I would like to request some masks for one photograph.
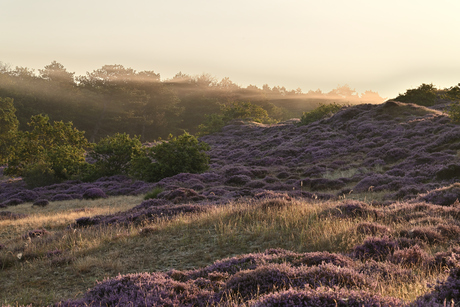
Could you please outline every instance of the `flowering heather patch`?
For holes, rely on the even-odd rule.
[[[390,231],[389,227],[377,223],[365,222],[361,222],[361,223],[357,225],[356,230],[359,234],[360,233],[373,236],[380,235],[384,235],[389,233]]]
[[[33,204],[33,206],[40,207],[44,207],[48,205],[49,203],[50,202],[46,199],[40,199],[36,200]]]
[[[15,206],[23,203],[25,202],[21,199],[17,198],[12,198],[7,200],[2,203],[2,207],[13,206]]]
[[[303,254],[296,256],[291,262],[293,266],[298,266],[302,265],[309,266],[314,266],[322,264],[329,263],[339,267],[354,267],[355,265],[354,260],[347,256],[341,254],[325,252],[312,252]]]
[[[414,302],[413,306],[421,307],[424,306],[445,306],[444,303],[446,301],[448,305],[452,300],[456,304],[452,306],[457,306],[460,301],[460,266],[455,266],[457,267],[452,268],[446,281],[438,282],[433,291],[419,298]]]
[[[324,210],[321,214],[326,215],[330,214],[337,217],[346,218],[366,217],[371,216],[378,216],[379,212],[366,203],[352,200],[346,200],[339,205],[334,208]]]
[[[431,226],[427,226],[423,227],[415,227],[411,229],[407,230],[403,230],[399,232],[401,237],[405,237],[413,239],[418,239],[426,243],[431,244],[440,243],[445,241],[445,238],[437,231],[435,227]]]
[[[398,264],[403,266],[424,265],[428,265],[433,261],[433,257],[431,256],[418,245],[414,245],[413,247],[396,250],[388,259],[393,263]]]
[[[99,188],[91,188],[87,190],[82,195],[84,199],[94,199],[103,198],[107,198],[107,195]]]
[[[109,215],[102,215],[90,217],[83,217],[76,220],[73,226],[77,227],[81,227],[97,225],[124,224],[130,224],[132,223],[139,224],[145,221],[149,220],[153,221],[160,218],[164,219],[168,219],[181,214],[204,212],[207,208],[205,206],[195,205],[170,205],[172,204],[145,207],[148,206],[144,203],[139,206],[133,208],[129,210]]]
[[[242,186],[251,181],[251,179],[249,176],[245,175],[236,175],[229,177],[225,182],[225,184],[233,186]]]
[[[352,252],[353,256],[354,257],[361,260],[365,260],[372,259],[378,261],[382,261],[386,260],[388,256],[392,255],[398,246],[398,243],[387,236],[382,237],[368,237],[362,244],[355,247]]]
[[[421,200],[431,203],[443,206],[449,206],[453,204],[458,200],[460,200],[460,183],[454,183],[452,185],[431,191],[421,197]]]
[[[314,289],[308,288],[301,290],[297,289],[293,289],[265,295],[254,301],[252,306],[257,307],[270,307],[274,306],[283,307],[299,306],[316,307],[381,307],[379,306],[395,307],[404,306],[403,302],[395,298],[388,297],[384,297],[370,293],[364,290],[352,290],[341,288],[334,288],[322,287]]]
[[[15,220],[27,217],[27,215],[25,214],[9,212],[10,211],[0,211],[0,220]]]
[[[192,189],[182,188],[178,188],[176,189],[162,192],[157,195],[158,198],[163,198],[167,200],[169,200],[175,203],[184,203],[188,201],[201,201],[207,198],[205,197],[207,196],[201,195]]]
[[[402,268],[402,267],[391,262],[379,262],[371,259],[361,264],[359,268],[358,267],[358,272],[362,273],[374,279],[378,277],[382,280],[389,282],[413,282],[416,278],[416,274],[411,270]]]
[[[53,196],[52,196],[50,200],[53,201],[63,201],[70,200],[74,199],[79,198],[74,195],[64,194],[57,194]]]

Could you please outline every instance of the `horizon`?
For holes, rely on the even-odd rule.
[[[432,84],[440,89],[459,84],[460,63],[456,60],[460,50],[456,32],[460,24],[455,15],[460,9],[460,3],[446,0],[436,4],[426,1],[411,2],[390,1],[385,4],[370,3],[357,0],[345,3],[335,0],[318,3],[307,3],[297,0],[264,2],[256,0],[250,2],[236,1],[213,2],[202,0],[191,3],[178,0],[160,3],[138,0],[126,4],[122,1],[100,1],[96,3],[84,0],[74,7],[74,3],[49,0],[39,3],[29,0],[19,2],[6,0],[0,6],[0,25],[9,31],[3,33],[0,61],[6,64],[38,70],[56,60],[76,75],[84,75],[105,65],[119,64],[137,71],[150,70],[160,74],[162,80],[170,79],[179,72],[191,75],[209,74],[219,80],[227,77],[242,88],[251,85],[285,86],[288,90],[302,89],[303,93],[319,89],[325,93],[341,85],[346,85],[360,93],[370,90],[379,93],[381,97],[391,99],[411,88],[415,88],[423,83]]]

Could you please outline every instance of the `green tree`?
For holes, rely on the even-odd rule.
[[[69,85],[75,85],[74,74],[74,73],[67,72],[66,68],[61,64],[55,61],[48,65],[43,68],[45,69],[39,69],[40,77],[45,80],[58,83],[62,85],[62,86]]]
[[[89,146],[83,132],[76,130],[71,122],[65,123],[58,121],[50,123],[49,116],[37,115],[31,117],[29,124],[31,131],[19,131],[17,134],[17,143],[12,152],[8,163],[8,167],[5,171],[5,175],[22,176],[31,185],[39,185],[48,181],[59,181],[71,178],[71,176],[78,174],[81,168],[86,163],[85,158],[86,150]],[[48,179],[41,182],[37,182],[42,175]]]
[[[185,133],[177,137],[170,136],[167,141],[159,142],[155,145],[145,150],[144,154],[133,159],[132,163],[131,174],[135,177],[143,180],[155,182],[167,177],[173,176],[180,173],[199,173],[208,169],[209,157],[206,153],[209,149],[209,145],[203,142],[199,142],[197,138],[185,132]]]
[[[16,110],[13,104],[13,99],[9,98],[0,98],[0,164],[7,163],[9,154],[11,150],[11,146],[13,145],[18,128],[19,122],[15,114]]]

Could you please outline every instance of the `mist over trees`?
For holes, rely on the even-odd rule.
[[[0,97],[12,99],[18,121],[20,130],[31,129],[26,124],[32,116],[39,114],[47,115],[52,120],[71,122],[79,131],[85,131],[85,137],[92,142],[116,133],[124,133],[140,136],[140,141],[149,141],[172,134],[180,134],[184,131],[194,134],[199,131],[199,127],[211,116],[221,116],[236,103],[250,103],[261,108],[267,112],[267,122],[274,122],[302,116],[303,112],[312,110],[322,104],[336,103],[343,104],[370,103],[379,103],[384,100],[375,92],[369,91],[359,94],[347,85],[339,86],[326,94],[319,90],[303,93],[301,89],[289,90],[280,86],[269,87],[266,83],[262,88],[252,85],[241,87],[226,77],[219,81],[208,74],[193,76],[180,72],[170,79],[160,80],[160,74],[150,71],[138,71],[119,65],[105,65],[83,76],[76,76],[61,64],[54,61],[38,71],[25,67],[12,68],[0,62]]]

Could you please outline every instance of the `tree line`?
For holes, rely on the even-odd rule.
[[[382,102],[383,98],[375,92],[367,91],[361,95],[347,85],[339,86],[326,94],[319,90],[303,93],[300,89],[288,90],[284,87],[265,85],[261,88],[252,85],[242,87],[225,78],[219,81],[207,74],[192,76],[180,72],[170,79],[161,80],[160,74],[150,71],[138,71],[119,65],[105,65],[80,77],[69,71],[60,63],[54,61],[37,72],[33,69],[22,67],[11,68],[0,63],[0,97],[13,99],[20,130],[31,129],[27,124],[32,116],[39,114],[47,115],[51,120],[70,122],[79,130],[84,132],[87,139],[92,142],[116,133],[124,133],[140,136],[141,142],[154,140],[160,137],[166,138],[170,133],[176,135],[186,131],[194,135],[200,130],[199,126],[208,123],[211,117],[222,117],[236,104],[249,103],[262,109],[266,112],[265,122],[274,122],[302,116],[304,111],[312,110],[322,104],[337,103],[341,104],[370,103]]]

